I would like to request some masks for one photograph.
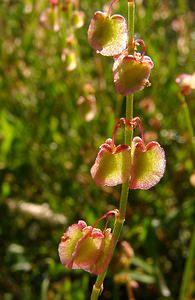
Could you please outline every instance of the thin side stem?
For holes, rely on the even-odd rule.
[[[188,130],[190,135],[192,147],[193,153],[194,169],[195,167],[195,136],[193,127],[191,118],[189,110],[189,108],[186,101],[185,96],[184,96],[181,94],[179,94],[179,98],[181,103],[184,114],[185,119],[187,127]]]
[[[191,241],[189,248],[189,252],[185,267],[183,275],[181,288],[180,293],[179,300],[185,300],[190,299],[189,290],[190,292],[190,284],[192,281],[194,260],[195,254],[195,229],[194,229]]]
[[[125,219],[127,205],[129,190],[129,182],[127,182],[122,185],[122,189],[121,193],[119,211],[119,216],[116,220],[113,231],[114,243],[115,241],[114,248],[115,248],[120,236],[120,235]],[[128,23],[129,37],[129,41],[128,45],[129,53],[133,53],[134,51],[134,19],[135,5],[134,0],[128,2]],[[103,282],[107,273],[107,269],[106,271],[98,276],[97,277],[95,284],[94,284],[91,296],[91,300],[97,300],[103,289]],[[126,119],[128,120],[132,120],[133,118],[133,94],[126,97]],[[129,126],[125,125],[125,144],[129,145],[131,147],[133,135],[133,128],[129,129]]]
[[[181,95],[180,97],[182,105],[183,105],[184,113],[185,111],[185,117],[187,122],[189,133],[190,131],[191,138],[195,137],[194,136],[194,131],[192,123],[191,118],[189,111],[189,109],[186,101],[185,96]]]
[[[112,12],[112,7],[120,0],[112,0],[109,6],[107,13],[108,16],[110,16]]]
[[[190,295],[189,296],[190,286],[191,281],[194,271],[194,266],[193,266],[195,258],[195,227],[193,230],[192,238],[189,247],[189,252],[184,269],[182,280],[182,283],[180,291],[179,300],[185,300],[189,299]],[[186,122],[187,128],[190,135],[193,154],[193,159],[194,167],[195,169],[195,138],[194,131],[190,114],[188,105],[185,98],[186,97],[181,94],[179,94],[180,101],[183,109],[184,115]]]

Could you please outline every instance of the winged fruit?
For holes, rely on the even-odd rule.
[[[104,12],[96,11],[90,23],[88,30],[88,39],[90,46],[94,49],[99,53],[105,56],[112,56],[120,54],[126,47],[128,39],[128,31],[126,21],[123,16],[119,15],[113,15],[111,16]]]
[[[64,266],[70,269],[82,269],[88,272],[98,275],[106,270],[111,258],[112,252],[114,245],[113,237],[110,228],[108,228],[102,232],[101,230],[87,225],[84,221],[80,220],[77,224],[70,225],[62,237],[59,245],[58,250],[61,262]]]

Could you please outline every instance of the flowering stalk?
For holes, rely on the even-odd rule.
[[[116,219],[113,231],[114,243],[114,249],[119,239],[122,228],[125,221],[126,210],[128,198],[129,190],[129,182],[127,181],[127,182],[122,184],[122,188],[120,200],[119,213],[118,218],[116,218]],[[132,1],[128,1],[128,28],[129,36],[128,47],[129,53],[133,53],[134,51],[134,23],[135,5],[134,0],[130,0]],[[103,282],[105,278],[107,271],[106,269],[106,271],[98,276],[97,277],[95,284],[94,284],[91,296],[91,300],[97,300],[103,288]],[[126,97],[126,120],[132,120],[133,118],[133,94],[131,94]],[[133,125],[131,129],[126,123],[125,125],[125,144],[131,146],[132,142],[133,134]]]
[[[109,263],[119,238],[125,220],[129,189],[140,189],[147,190],[157,184],[162,177],[164,173],[166,163],[164,151],[157,142],[152,141],[145,145],[142,124],[139,117],[133,118],[133,94],[144,89],[144,87],[149,86],[149,78],[153,63],[150,57],[145,56],[145,43],[141,40],[134,41],[134,24],[135,4],[134,0],[128,0],[128,26],[124,17],[116,14],[112,15],[112,6],[119,0],[111,0],[108,13],[99,11],[95,12],[88,28],[88,41],[92,48],[102,55],[107,56],[113,56],[114,60],[113,69],[112,68],[114,82],[117,92],[126,97],[126,116],[121,118],[114,127],[112,138],[108,138],[100,147],[98,154],[90,171],[93,179],[97,185],[104,186],[115,186],[122,183],[122,188],[120,200],[119,211],[112,211],[99,218],[97,222],[111,213],[116,213],[114,227],[112,233],[110,228],[105,228],[103,232],[97,228],[89,226],[82,220],[77,223],[72,225],[64,232],[58,249],[61,262],[65,267],[75,269],[83,269],[98,276],[93,288],[91,296],[91,300],[97,300],[103,288],[103,282],[106,275]],[[115,145],[115,137],[118,129],[122,122],[125,126],[124,139],[124,144]],[[133,129],[139,126],[141,137],[133,137]],[[139,45],[142,47],[141,53],[136,50]]]

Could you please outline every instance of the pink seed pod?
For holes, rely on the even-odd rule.
[[[49,0],[50,3],[54,6],[58,6],[59,5],[59,1],[57,0]]]
[[[130,175],[130,168],[131,162],[130,151],[130,147],[126,145],[121,145],[115,146],[112,139],[107,139],[104,144],[100,145],[100,150],[98,154],[94,164],[91,169],[91,174],[93,179],[97,185],[108,186],[115,186],[123,183],[127,181]]]
[[[145,147],[143,140],[139,137],[134,137],[132,145],[132,161],[131,172],[130,183],[129,185],[130,189],[141,189],[145,190],[149,189],[157,184],[160,180],[164,174],[166,163],[165,157],[165,153],[163,149],[159,143],[153,141],[148,143]]]
[[[105,12],[97,11],[94,15],[90,23],[88,30],[88,40],[91,47],[96,50],[96,52],[101,54],[105,56],[112,56],[120,54],[127,46],[128,36],[128,31],[126,21],[123,16],[119,15],[113,15],[111,16]]]
[[[183,74],[179,75],[176,79],[176,83],[180,86],[181,92],[184,95],[190,95],[192,91],[192,89],[195,89],[195,73],[191,74],[193,75],[189,74]]]
[[[113,74],[114,82],[116,89],[122,96],[126,96],[133,93],[143,90],[145,87],[150,85],[150,83],[148,79],[150,75],[151,70],[153,67],[153,63],[150,57],[146,56],[140,57],[136,55],[128,55],[126,51],[124,53],[115,58],[115,61],[113,67]]]
[[[62,236],[61,241],[58,248],[59,256],[62,264],[66,267],[70,269],[82,269],[88,272],[98,275],[106,270],[111,258],[112,253],[114,246],[114,242],[110,227],[102,232],[101,230],[88,225],[82,220],[75,224],[71,225]]]

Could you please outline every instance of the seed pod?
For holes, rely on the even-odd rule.
[[[136,56],[122,54],[116,58],[113,67],[113,71],[114,83],[117,90],[121,95],[126,96],[133,93],[143,90],[145,86],[149,86],[150,84],[148,79],[150,75],[151,70],[153,67],[153,63],[150,57],[144,55],[142,59],[136,57]]]
[[[77,29],[82,27],[84,25],[84,21],[85,15],[83,11],[80,11],[77,10],[73,11],[71,19],[71,23],[75,29],[76,27]]]
[[[145,146],[141,138],[135,137],[133,140],[132,151],[133,149],[131,172],[130,183],[129,185],[130,189],[141,189],[145,190],[149,189],[158,183],[164,174],[166,162],[165,158],[165,154],[163,149],[159,143],[153,141],[149,143]]]
[[[71,225],[64,234],[61,239],[58,249],[59,254],[61,262],[64,266],[70,269],[82,269],[88,272],[98,275],[106,270],[111,258],[112,253],[114,245],[113,238],[110,227],[103,232],[99,229],[88,226],[85,222],[81,220],[76,224]]]
[[[90,46],[94,49],[99,53],[105,56],[112,56],[120,54],[126,47],[128,39],[128,31],[126,21],[123,16],[119,15],[114,15],[110,16],[102,11],[96,11],[90,23],[88,31],[88,39]]]
[[[176,79],[176,83],[180,86],[181,90],[181,93],[184,95],[190,95],[193,89],[195,89],[195,73],[191,74],[193,75],[189,74],[180,74]]]
[[[130,151],[130,147],[126,145],[121,145],[117,146],[113,145],[111,139],[107,139],[105,143],[100,146],[100,150],[98,154],[94,164],[91,169],[91,173],[92,177],[98,186],[99,185],[114,186],[123,183],[127,181],[130,175],[130,166],[131,162]]]

